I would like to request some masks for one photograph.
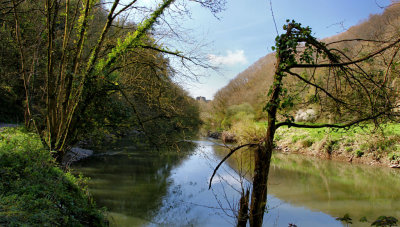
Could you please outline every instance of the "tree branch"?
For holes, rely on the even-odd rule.
[[[370,120],[376,119],[382,115],[386,114],[388,112],[384,111],[386,112],[381,112],[375,115],[360,119],[350,122],[346,124],[338,125],[340,124],[317,124],[313,125],[305,124],[300,124],[292,122],[281,122],[276,124],[276,129],[277,129],[282,126],[294,127],[299,128],[347,128],[360,123]]]
[[[333,67],[338,67],[351,65],[362,62],[371,58],[391,48],[397,44],[400,43],[400,38],[394,42],[390,44],[385,47],[378,50],[366,56],[353,61],[337,63],[317,64],[294,64],[287,68],[314,68]]]
[[[224,162],[233,154],[237,151],[244,147],[248,147],[246,146],[252,147],[257,145],[259,144],[254,144],[248,143],[250,144],[245,144],[237,147],[231,150],[230,153],[225,156],[219,163],[215,168],[212,175],[210,179],[209,185],[209,189],[211,189],[212,182],[213,178],[215,175],[217,171]]]
[[[285,71],[289,74],[296,77],[306,83],[318,89],[319,89],[324,92],[324,93],[335,101],[342,104],[347,105],[345,102],[335,97],[323,88],[318,85],[311,82],[312,81],[307,80],[299,75],[300,74],[295,73],[291,71]]]
[[[327,46],[339,43],[346,42],[360,41],[367,42],[384,43],[388,43],[389,41],[373,40],[369,39],[355,38],[353,39],[346,39],[337,41],[329,42],[331,43],[326,43]]]

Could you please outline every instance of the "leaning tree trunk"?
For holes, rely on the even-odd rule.
[[[271,158],[274,146],[273,141],[275,133],[276,116],[279,103],[279,95],[280,97],[283,74],[280,64],[282,59],[278,55],[276,66],[276,73],[275,73],[272,93],[269,101],[266,107],[268,114],[268,124],[266,136],[263,141],[259,145],[255,153],[254,163],[255,165],[253,181],[253,187],[251,196],[250,217],[250,227],[258,227],[262,226],[265,209],[267,202],[267,197],[268,177]]]
[[[268,176],[272,149],[267,148],[269,147],[260,146],[255,153],[255,174],[253,180],[253,187],[251,199],[250,216],[250,226],[262,226],[264,212],[265,210],[267,198],[267,190]]]

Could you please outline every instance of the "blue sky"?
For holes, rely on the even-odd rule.
[[[224,86],[239,73],[244,70],[260,58],[271,52],[271,48],[274,44],[276,33],[271,14],[269,0],[228,0],[225,11],[218,14],[219,20],[214,17],[209,11],[198,6],[192,6],[192,20],[183,22],[182,26],[193,29],[196,37],[210,43],[207,47],[206,53],[211,62],[220,66],[219,74],[210,70],[203,72],[204,76],[199,78],[199,82],[193,82],[185,83],[185,87],[193,97],[202,96],[211,99],[217,90]],[[316,37],[321,38],[328,37],[337,34],[354,25],[368,18],[370,14],[382,13],[383,9],[377,5],[386,6],[390,4],[390,0],[272,0],[273,9],[279,32],[287,19],[293,19],[307,26],[311,27]]]

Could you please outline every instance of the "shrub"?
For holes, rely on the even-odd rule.
[[[331,154],[331,153],[339,148],[339,144],[337,140],[332,140],[328,139],[326,142],[326,143],[324,147],[326,153]]]
[[[236,123],[232,126],[232,127],[230,131],[234,134],[235,134],[237,142],[243,144],[248,143],[252,143],[260,141],[265,135],[265,129],[263,126],[251,121],[241,121]]]
[[[0,135],[0,226],[102,226],[106,225],[102,212],[96,209],[94,204],[88,195],[87,190],[83,188],[84,180],[81,176],[77,178],[69,173],[65,173],[59,168],[55,166],[55,162],[50,153],[44,149],[38,137],[33,134],[25,132],[20,129],[5,129]]]
[[[356,150],[355,153],[356,156],[358,157],[362,157],[364,154],[364,152],[360,150]]]
[[[380,216],[370,225],[373,226],[397,226],[398,221],[399,220],[394,217],[390,216]]]
[[[345,148],[346,152],[348,152],[349,153],[353,151],[353,147],[347,147]]]
[[[389,160],[391,160],[395,161],[400,160],[400,153],[398,152],[392,152],[389,154],[388,155]]]
[[[314,141],[310,139],[306,139],[302,141],[301,142],[302,146],[305,148],[312,146],[312,145],[314,142]]]
[[[254,119],[255,112],[252,106],[248,103],[242,103],[244,104],[230,106],[227,110],[225,117],[221,124],[225,128],[229,128],[234,124],[241,121],[253,121]]]

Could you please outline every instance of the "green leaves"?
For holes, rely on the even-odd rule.
[[[128,34],[124,41],[119,40],[117,46],[107,55],[107,60],[100,62],[96,68],[101,71],[105,70],[107,71],[110,67],[116,60],[117,58],[126,53],[129,48],[136,47],[143,45],[142,38],[145,34],[151,28],[158,18],[163,12],[174,0],[164,0],[158,7],[151,15],[150,17],[137,26],[137,28],[135,32]]]
[[[294,65],[298,63],[295,56],[298,52],[297,50],[301,43],[307,40],[314,39],[311,35],[311,27],[302,27],[300,23],[297,23],[293,20],[287,20],[287,25],[283,25],[283,29],[288,31],[287,33],[276,37],[276,45],[271,50],[276,50],[277,54],[280,58],[282,63],[279,67],[283,71],[290,69]],[[313,48],[310,44],[306,43],[305,48],[300,57],[300,62],[311,63],[314,61],[314,54],[317,50],[313,49]]]
[[[347,224],[352,224],[352,220],[349,215],[347,212],[343,217],[339,217],[335,219],[343,222],[346,223],[347,227],[349,225]]]
[[[1,132],[0,145],[0,225],[11,226],[81,226],[85,225],[94,226],[104,226],[104,218],[101,212],[95,208],[94,204],[89,199],[86,190],[82,189],[82,185],[85,179],[80,177],[76,178],[71,173],[65,173],[54,165],[54,161],[49,152],[45,150],[37,135],[25,132],[23,129],[7,129]]]
[[[390,216],[380,216],[370,225],[373,226],[397,226],[398,221],[399,220],[394,217]]]

